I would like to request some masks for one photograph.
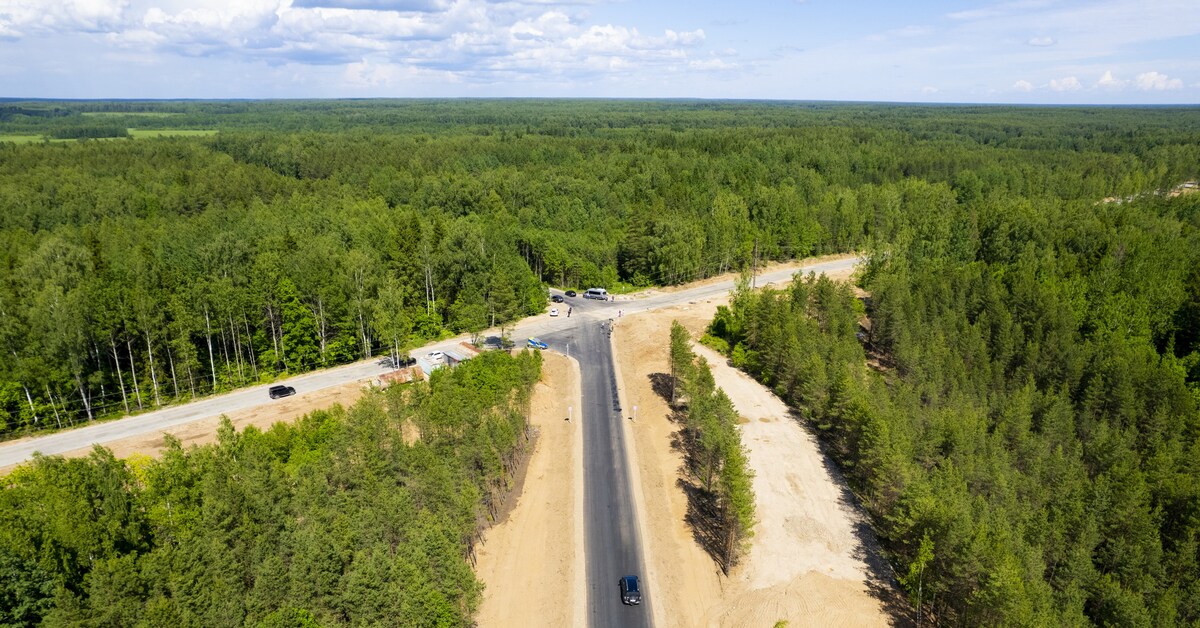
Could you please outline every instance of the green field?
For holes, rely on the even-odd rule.
[[[18,144],[34,143],[42,141],[43,136],[39,135],[0,135],[0,142],[10,142]]]
[[[162,118],[183,115],[181,112],[131,112],[109,111],[100,111],[96,112],[81,112],[80,115],[88,117],[121,117],[130,116],[156,118]]]
[[[132,138],[164,137],[176,137],[207,136],[216,134],[218,130],[212,129],[139,129],[131,128],[127,130]]]
[[[135,139],[161,137],[180,137],[209,136],[218,132],[212,129],[140,129],[128,128],[129,136]],[[10,142],[18,144],[36,143],[47,139],[42,135],[16,134],[0,135],[0,142]],[[79,140],[71,139],[60,139],[50,138],[49,142],[73,142]],[[115,137],[111,138],[89,138],[95,140],[126,139]]]

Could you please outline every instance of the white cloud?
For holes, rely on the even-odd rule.
[[[741,68],[738,64],[726,61],[722,59],[714,57],[709,59],[701,60],[694,60],[689,62],[688,66],[694,69],[710,71],[729,71]]]
[[[1024,79],[1016,81],[1012,86],[1012,89],[1019,91],[1026,92],[1032,91],[1034,87],[1032,83]]]
[[[567,15],[559,11],[549,11],[535,18],[519,20],[510,27],[509,31],[513,37],[520,39],[534,39],[559,38],[571,33],[574,27]]]
[[[1027,42],[1028,45],[1039,47],[1045,47],[1052,46],[1057,42],[1054,38],[1047,36],[1032,37]]]
[[[922,94],[934,94],[940,91],[937,87],[931,86],[923,86],[920,90]]]
[[[1096,83],[1096,87],[1106,89],[1122,89],[1126,86],[1128,82],[1124,80],[1116,79],[1111,70],[1107,70]]]
[[[1049,86],[1051,90],[1060,92],[1071,91],[1076,91],[1081,89],[1082,85],[1078,79],[1074,76],[1071,76],[1060,79],[1050,79]]]
[[[1137,88],[1144,91],[1181,89],[1184,86],[1182,80],[1177,78],[1172,79],[1167,76],[1156,71],[1151,71],[1137,76],[1135,80],[1135,84]]]
[[[706,44],[705,30],[665,29],[658,34],[644,34],[633,26],[613,23],[586,25],[587,13],[578,6],[591,0],[566,5],[532,0],[136,0],[151,5],[143,10],[127,10],[127,0],[67,0],[59,12],[80,24],[105,19],[101,41],[130,50],[163,52],[188,57],[221,57],[237,61],[266,61],[271,64],[350,65],[343,80],[358,86],[398,81],[407,76],[401,69],[454,73],[462,81],[514,80],[524,74],[621,74],[650,66],[684,73],[725,72],[736,66],[719,55],[693,63],[689,52]],[[40,17],[33,0],[0,0],[0,39],[28,37]]]
[[[314,8],[323,7],[330,8],[363,9],[386,11],[413,11],[422,12],[444,10],[448,3],[443,0],[292,0],[292,6],[299,8]]]
[[[36,34],[75,32],[103,32],[123,23],[129,0],[53,0],[49,2],[38,0],[0,0],[0,37],[14,39]]]

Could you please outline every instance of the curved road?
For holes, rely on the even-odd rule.
[[[521,343],[527,336],[538,336],[555,350],[577,357],[581,365],[583,406],[578,417],[583,426],[585,488],[584,493],[589,625],[597,628],[610,626],[631,627],[652,625],[653,584],[643,580],[643,605],[631,608],[621,604],[617,580],[624,575],[645,573],[640,535],[625,455],[626,447],[607,321],[618,314],[650,311],[723,295],[733,288],[734,281],[730,280],[669,292],[651,292],[607,303],[575,297],[560,305],[560,317],[535,316],[516,325],[512,335]],[[132,417],[0,445],[0,468],[26,461],[36,452],[53,455],[135,436],[155,433],[189,422],[271,403],[264,385]],[[373,359],[299,376],[280,382],[307,392],[379,376],[392,370],[383,360]],[[759,275],[758,286],[789,279],[795,272],[833,272],[849,269],[861,261],[854,257],[801,266],[792,266]],[[451,348],[463,339],[459,338],[426,347],[420,351]],[[574,309],[571,317],[565,316],[568,305]]]

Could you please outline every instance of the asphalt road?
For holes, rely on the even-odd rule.
[[[621,604],[617,579],[628,574],[644,575],[645,571],[626,460],[622,422],[629,413],[618,406],[617,385],[607,321],[628,314],[659,309],[720,296],[732,289],[733,280],[675,291],[661,291],[605,302],[574,297],[559,305],[559,317],[540,315],[520,321],[511,332],[520,347],[528,336],[537,336],[553,349],[577,358],[581,365],[583,406],[575,416],[584,429],[585,533],[587,546],[588,620],[592,627],[651,626],[654,592],[643,577],[643,603],[635,608]],[[265,386],[257,386],[183,405],[0,446],[0,468],[30,459],[35,451],[52,455],[139,435],[152,434],[188,422],[271,403]],[[282,382],[304,393],[378,376],[392,370],[383,360],[372,359],[291,378]],[[832,272],[850,268],[860,260],[853,258],[804,266],[802,272]],[[759,287],[790,278],[797,270],[786,269],[759,275],[757,283]],[[456,346],[462,337],[424,347],[413,354]]]
[[[627,606],[621,603],[617,580],[624,575],[644,575],[642,552],[625,454],[622,408],[618,405],[617,386],[607,322],[598,322],[582,315],[572,327],[540,336],[554,350],[565,353],[569,350],[580,362],[583,407],[573,415],[584,431],[584,526],[586,543],[588,600],[586,616],[592,628],[649,626],[653,623],[650,608],[653,597],[651,591],[645,590],[641,606]]]

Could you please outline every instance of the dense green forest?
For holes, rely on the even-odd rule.
[[[0,626],[258,626],[270,628],[352,625],[470,626],[482,589],[471,568],[474,543],[510,484],[527,442],[526,417],[532,387],[540,374],[541,354],[488,352],[455,368],[436,371],[430,380],[369,394],[352,408],[317,411],[291,425],[277,424],[265,433],[250,427],[240,434],[225,420],[216,444],[184,450],[176,440],[160,460],[120,461],[100,447],[85,459],[41,458],[7,476],[0,491]]]
[[[1041,204],[1161,191],[1195,176],[1200,158],[1200,116],[1194,108],[1049,108],[900,106],[688,101],[410,101],[245,102],[5,101],[0,110],[0,436],[75,424],[390,351],[453,332],[475,331],[542,310],[546,285],[610,287],[677,283],[766,260],[850,250],[894,239],[910,215],[938,197],[911,199],[914,182],[944,183],[964,202],[1007,196]],[[95,139],[21,144],[1,141],[6,136],[86,137],[119,135],[122,128],[217,130],[211,137]]]
[[[415,101],[79,102],[5,101],[0,110],[0,435],[15,435],[144,408],[406,347],[445,334],[504,323],[544,308],[546,285],[624,287],[682,282],[764,261],[851,250],[867,251],[870,329],[856,338],[860,307],[847,288],[814,279],[783,292],[741,293],[712,329],[729,343],[732,359],[768,383],[816,425],[863,500],[915,604],[947,625],[1168,625],[1200,622],[1200,455],[1197,383],[1200,379],[1200,195],[1166,193],[1200,174],[1200,109],[919,106],[687,101]],[[458,456],[485,445],[451,446],[455,438],[493,438],[445,422],[447,457],[419,458],[425,445],[383,451],[388,471],[362,466],[366,449],[319,444],[352,428],[316,417],[298,427],[234,436],[196,454],[172,453],[144,476],[100,453],[88,461],[43,460],[8,482],[4,524],[3,593],[24,616],[105,623],[91,613],[127,613],[108,623],[246,622],[359,621],[348,609],[396,602],[340,580],[335,600],[331,582],[276,568],[258,533],[278,547],[302,548],[303,540],[251,516],[251,509],[293,508],[295,530],[346,540],[342,556],[298,555],[315,570],[354,563],[404,582],[425,556],[397,565],[383,545],[356,545],[367,529],[330,515],[323,500],[398,499],[413,515],[436,555],[459,557],[411,597],[455,623],[468,616],[478,589],[458,575],[467,519],[478,515],[477,493],[435,493],[466,472],[476,487],[487,487]],[[401,404],[349,411],[344,424],[380,426]],[[127,129],[216,130],[213,136],[146,138]],[[203,564],[195,558],[212,545],[236,549],[222,562]],[[378,494],[397,477],[422,478],[399,491],[418,501]],[[296,494],[260,503],[249,485]],[[77,508],[94,516],[78,522],[64,514]],[[24,145],[3,137],[47,137]]]
[[[814,425],[855,486],[916,605],[946,625],[1066,625],[1163,626],[1200,624],[1200,303],[1200,195],[1101,204],[988,196],[965,200],[948,186],[919,183],[908,192],[922,203],[891,242],[872,249],[860,282],[870,295],[867,328],[858,327],[864,309],[847,285],[810,277],[784,291],[740,292],[709,330],[727,343],[732,360],[769,385]]]

